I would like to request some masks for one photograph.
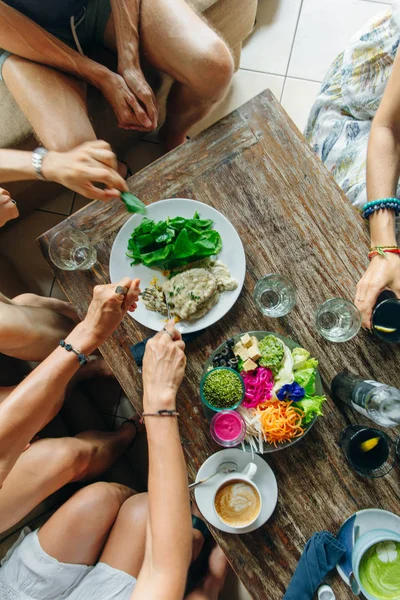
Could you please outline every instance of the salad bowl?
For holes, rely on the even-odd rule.
[[[264,441],[262,443],[262,452],[258,442],[255,446],[247,442],[242,442],[242,449],[248,452],[253,452],[264,454],[275,452],[286,448],[293,445],[302,439],[310,431],[318,417],[314,416],[306,425],[303,425],[303,432],[301,436],[276,444],[271,443]],[[251,331],[247,332],[250,337],[255,337],[259,342],[267,336],[274,336],[283,342],[284,345],[291,351],[297,348],[301,349],[302,347],[291,339],[276,333],[267,331]],[[225,340],[209,357],[204,366],[203,375],[215,366],[215,358],[221,355],[221,351],[228,346]],[[315,392],[311,395],[320,397],[324,394],[320,375],[317,368],[315,370]],[[206,418],[210,420],[214,414],[203,402],[203,408]],[[240,333],[235,335],[231,338],[236,346],[246,333]]]

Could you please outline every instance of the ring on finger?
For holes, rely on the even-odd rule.
[[[118,285],[115,290],[115,292],[117,295],[121,295],[126,296],[129,290],[129,289],[123,286]]]
[[[170,331],[167,330],[165,326],[163,328],[163,332],[164,332],[170,336],[172,340],[174,339],[173,336]]]

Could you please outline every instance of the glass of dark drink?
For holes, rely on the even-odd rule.
[[[357,425],[353,425],[344,429],[341,433],[339,443],[346,457],[349,464],[357,474],[364,477],[371,478],[376,478],[384,476],[393,468],[395,461],[395,448],[392,440],[384,431],[373,428]]]
[[[392,291],[384,291],[379,296],[372,315],[372,324],[373,332],[380,338],[388,342],[396,343],[400,342],[400,302]]]

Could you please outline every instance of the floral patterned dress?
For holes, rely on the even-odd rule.
[[[311,112],[306,129],[305,135],[311,146],[331,172],[334,178],[353,204],[360,208],[367,202],[366,189],[366,163],[368,139],[373,118],[376,113],[390,76],[400,39],[400,0],[394,0],[392,8],[378,15],[368,22],[351,40],[348,46],[335,60],[326,76]]]

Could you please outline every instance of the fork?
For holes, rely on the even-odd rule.
[[[152,299],[153,295],[151,291],[151,288],[145,288],[142,293],[140,291],[139,296],[145,299],[150,300]],[[168,320],[172,319],[171,318],[171,312],[169,304],[166,296],[164,293],[164,298],[167,309],[168,316]]]

